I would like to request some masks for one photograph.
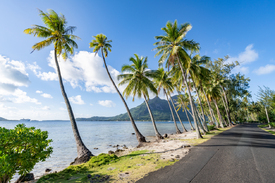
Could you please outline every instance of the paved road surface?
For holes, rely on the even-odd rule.
[[[202,183],[206,182],[209,183],[237,183],[241,182],[250,183],[275,183],[275,136],[258,128],[256,124],[246,124],[237,126],[214,137],[210,140],[202,144],[191,149],[188,155],[183,158],[172,166],[169,166],[149,174],[149,175],[138,181],[138,183],[183,183],[187,182]]]

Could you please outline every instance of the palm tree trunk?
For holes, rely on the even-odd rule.
[[[231,115],[230,114],[231,112],[230,111],[229,104],[225,90],[223,86],[220,88],[222,88],[225,100],[227,107],[229,120],[231,125],[232,123],[234,125],[231,119]]]
[[[201,87],[205,96],[205,98],[206,98],[210,113],[210,115],[214,124],[215,122],[217,127],[217,122],[215,121],[213,116],[214,116],[212,112],[212,109],[208,98],[203,87],[202,88],[202,84]]]
[[[173,107],[180,122],[184,132],[187,132],[186,128],[184,126],[178,113],[175,106],[173,101],[170,95],[169,94],[170,100],[171,102]]]
[[[194,116],[194,108],[192,100],[192,96],[189,88],[188,85],[186,78],[185,73],[183,69],[182,65],[178,56],[177,55],[178,63],[179,65],[181,70],[184,81],[187,88],[189,98],[192,112],[193,116]],[[199,138],[203,138],[199,130],[199,129],[196,118],[194,117],[193,120],[194,118],[195,127],[198,140]]]
[[[206,131],[207,132],[208,132],[208,128],[206,123],[203,107],[202,106],[200,97],[196,86],[192,76],[191,76],[194,86],[196,93],[198,97],[199,102],[202,113],[203,121],[203,125]]]
[[[180,98],[182,106],[184,107],[184,110],[190,125],[192,132],[194,129],[194,128],[189,118],[188,114],[186,110],[187,110],[184,103],[183,102],[181,98]],[[180,92],[178,91],[179,96],[180,94]]]
[[[218,115],[221,127],[224,128],[224,127],[221,115],[216,101],[217,100],[213,99],[214,104],[215,104]]]
[[[232,124],[230,122],[229,115],[226,104],[225,103],[223,96],[222,95],[222,100],[224,105],[227,116],[228,122],[228,126],[232,126]]]
[[[90,151],[85,145],[82,140],[78,130],[77,123],[76,123],[74,115],[69,101],[66,93],[64,87],[60,70],[57,58],[56,48],[54,51],[56,68],[57,68],[57,72],[59,80],[60,88],[61,88],[61,92],[63,96],[68,112],[72,127],[73,132],[75,139],[77,147],[78,160],[79,159],[86,159],[87,161],[91,158],[89,157],[94,155],[90,152]],[[81,163],[83,162],[77,162],[75,161],[76,164]]]
[[[149,105],[147,100],[145,94],[143,94],[145,101],[146,105],[148,109],[149,114],[153,124],[154,129],[157,139],[163,139],[163,135],[162,137],[161,135],[158,131],[156,126],[154,118]]]
[[[111,76],[107,67],[105,59],[103,52],[103,50],[101,47],[101,51],[104,63],[105,68],[110,79],[112,83],[120,97],[123,102],[126,109],[131,122],[133,127],[135,131],[136,137],[139,143],[146,142],[146,140],[144,136],[140,133],[136,125],[129,109],[127,104],[125,100],[118,89]]]
[[[199,109],[195,108],[195,116],[198,122],[200,128],[203,132],[204,135],[206,132],[205,127],[203,126],[201,121],[199,117],[198,110]]]
[[[267,110],[266,106],[265,105],[265,110],[268,122],[269,128],[271,128],[270,122]]]
[[[192,124],[188,115],[186,107],[184,105],[184,110],[190,125],[192,131],[193,129],[194,131],[194,128]]]
[[[182,133],[179,129],[177,125],[173,111],[169,101],[168,94],[167,94],[165,89],[164,88],[164,93],[166,96],[167,100],[171,113],[175,126],[177,135],[178,134],[181,134]]]

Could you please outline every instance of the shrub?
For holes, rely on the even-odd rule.
[[[215,125],[209,125],[207,126],[209,131],[214,130],[215,129]]]
[[[3,127],[0,127],[0,182],[5,183],[9,181],[17,171],[20,175],[24,175],[32,170],[36,163],[40,161],[45,161],[46,158],[49,157],[52,152],[52,147],[48,147],[50,142],[53,140],[47,140],[48,136],[48,131],[42,131],[33,127],[28,128],[23,124],[19,124],[13,129],[7,129]]]

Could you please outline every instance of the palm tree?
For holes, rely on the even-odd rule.
[[[136,94],[138,98],[144,97],[147,108],[152,121],[156,136],[159,139],[163,139],[163,138],[157,129],[154,118],[149,105],[148,103],[149,97],[149,91],[151,91],[155,94],[157,94],[157,91],[153,84],[153,82],[149,79],[153,77],[154,73],[150,70],[148,69],[147,58],[148,57],[140,57],[136,54],[133,55],[136,57],[130,57],[129,61],[133,62],[132,63],[131,65],[123,65],[122,68],[122,72],[128,72],[123,74],[118,75],[118,80],[123,80],[118,84],[121,85],[127,84],[127,86],[123,92],[123,95],[127,98],[131,95],[133,95],[133,102]]]
[[[194,131],[194,128],[191,122],[187,112],[188,109],[189,99],[187,98],[188,97],[180,94],[178,96],[177,103],[175,103],[179,105],[177,105],[178,109],[176,110],[180,110],[180,108],[182,108],[183,112],[184,110],[186,115],[192,131],[193,129]]]
[[[202,56],[202,57],[198,54],[192,57],[191,62],[187,71],[190,73],[190,76],[194,84],[194,88],[198,97],[198,99],[202,113],[203,122],[204,128],[207,132],[208,131],[204,111],[202,105],[200,96],[198,91],[197,86],[199,86],[202,80],[209,80],[210,78],[210,71],[202,66],[203,65],[210,61],[210,58],[206,56]]]
[[[169,77],[169,72],[164,71],[164,69],[163,68],[159,68],[155,73],[155,76],[153,80],[158,91],[158,95],[162,89],[167,99],[168,104],[170,109],[173,120],[175,125],[177,135],[178,134],[182,133],[181,132],[178,127],[176,122],[175,118],[171,105],[169,101],[168,94],[170,97],[170,94],[173,90],[173,85],[171,77]],[[176,109],[175,111],[177,112]],[[179,116],[178,117],[180,120]]]
[[[96,55],[101,48],[101,52],[105,68],[110,79],[112,83],[120,97],[124,104],[131,122],[133,127],[135,131],[136,136],[139,143],[146,142],[146,140],[144,136],[140,133],[135,123],[130,111],[126,102],[118,89],[111,76],[106,63],[105,58],[106,57],[108,56],[108,51],[112,52],[111,51],[111,47],[112,47],[110,43],[113,41],[111,40],[107,40],[107,38],[106,36],[102,34],[98,34],[98,35],[92,37],[96,38],[90,42],[90,48],[94,48],[93,51]]]
[[[222,116],[221,116],[217,103],[217,101],[221,96],[220,90],[218,85],[213,84],[210,88],[209,86],[207,93],[208,91],[208,94],[212,99],[216,107],[217,113],[219,118],[220,124],[221,127],[224,128]],[[217,126],[216,126],[217,128],[219,127]]]
[[[169,21],[167,22],[166,27],[162,28],[162,30],[166,33],[163,35],[154,37],[159,41],[153,44],[157,46],[155,49],[159,52],[156,53],[156,57],[157,56],[161,55],[159,62],[161,64],[165,62],[167,59],[166,66],[169,68],[170,65],[175,66],[175,62],[180,68],[183,79],[187,88],[193,116],[195,115],[194,106],[192,100],[192,96],[189,88],[187,83],[186,76],[187,73],[185,72],[184,68],[188,68],[189,63],[190,64],[191,60],[187,51],[192,51],[190,52],[198,51],[199,49],[199,44],[194,42],[193,40],[188,40],[184,39],[187,33],[192,27],[189,23],[186,23],[178,27],[177,21],[175,20],[174,24]],[[202,137],[198,128],[198,125],[196,119],[194,118],[195,127],[196,127],[197,138],[202,138]]]
[[[68,112],[77,146],[77,152],[78,156],[74,162],[76,164],[82,163],[88,161],[93,154],[87,148],[84,144],[80,136],[72,109],[66,93],[64,87],[60,70],[57,57],[62,55],[64,60],[68,57],[68,53],[73,55],[74,49],[78,47],[74,39],[79,39],[78,37],[72,34],[76,28],[75,26],[67,26],[67,22],[63,14],[59,16],[56,12],[52,10],[48,10],[48,13],[45,13],[39,9],[40,15],[45,25],[45,26],[34,25],[30,28],[24,30],[24,33],[28,34],[32,34],[38,37],[45,38],[45,40],[39,42],[32,46],[33,50],[40,50],[54,43],[54,52],[56,68],[59,80],[62,95],[63,95]]]

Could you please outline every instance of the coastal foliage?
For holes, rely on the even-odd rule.
[[[13,129],[7,129],[3,127],[0,127],[0,182],[5,183],[9,181],[13,176],[16,172],[20,175],[24,175],[32,170],[36,163],[40,161],[45,161],[49,157],[52,152],[52,147],[48,146],[52,140],[48,139],[48,131],[42,131],[33,127],[28,128],[23,124],[19,124]]]

